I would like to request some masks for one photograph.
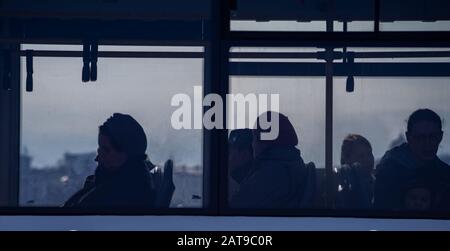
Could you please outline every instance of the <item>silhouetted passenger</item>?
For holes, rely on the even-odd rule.
[[[427,197],[432,198],[429,209],[443,210],[449,199],[447,192],[450,185],[450,167],[436,156],[443,135],[441,118],[435,112],[428,109],[419,109],[409,116],[406,135],[407,142],[386,152],[376,169],[375,195],[374,202],[376,208],[400,210],[405,209],[405,201],[410,199],[411,193],[424,195],[428,193]],[[418,190],[410,191],[411,185],[416,180],[426,180],[428,184],[434,184],[425,190],[423,186]]]
[[[238,189],[239,185],[242,181],[247,175],[251,168],[253,157],[252,138],[253,138],[251,129],[237,129],[230,132],[228,144],[228,155],[229,177],[229,199]]]
[[[66,207],[99,208],[131,208],[135,209],[148,208],[154,206],[155,194],[155,190],[152,178],[150,173],[151,165],[146,156],[147,141],[145,133],[143,129],[139,123],[129,115],[116,113],[103,124],[99,128],[97,156],[95,160],[99,163],[93,176],[89,176],[86,180],[84,188],[79,191],[70,198],[65,204]]]
[[[336,170],[337,174],[338,182],[336,201],[336,208],[344,208],[367,209],[372,207],[374,179],[374,157],[372,153],[372,148],[370,143],[367,139],[360,135],[354,134],[349,134],[343,141],[341,149],[341,167]]]
[[[299,150],[295,147],[298,143],[298,139],[294,128],[286,116],[279,114],[279,127],[278,137],[272,140],[264,140],[261,133],[265,133],[275,128],[263,129],[261,126],[261,121],[271,121],[277,115],[273,112],[267,112],[258,117],[256,128],[253,132],[253,137],[252,142],[254,159],[250,170],[240,184],[239,190],[231,200],[230,205],[233,208],[296,208],[300,206],[303,191],[302,186],[304,177],[303,173],[305,166]]]

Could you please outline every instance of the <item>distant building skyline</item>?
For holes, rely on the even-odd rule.
[[[96,152],[79,154],[65,153],[55,166],[43,168],[34,168],[32,162],[32,156],[25,154],[20,155],[20,171],[19,206],[61,206],[70,196],[83,187],[86,177],[93,174],[97,165],[94,160]],[[201,207],[202,199],[203,180],[202,169],[200,166],[189,167],[183,166],[174,166],[174,183],[176,188],[172,200],[171,207]]]

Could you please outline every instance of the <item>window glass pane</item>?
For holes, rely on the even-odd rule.
[[[380,1],[380,30],[383,31],[449,31],[450,27],[449,14],[447,10],[450,8],[449,2],[444,0],[431,0],[427,1],[416,0],[412,1],[408,1],[408,6],[406,9],[404,1]]]
[[[324,11],[323,4],[319,6],[313,3],[306,3],[302,1],[280,1],[276,3],[272,1],[260,0],[259,1],[249,0],[243,1],[237,0],[234,6],[231,6],[232,11],[230,11],[230,29],[233,31],[326,31],[326,14]]]
[[[232,20],[230,23],[230,30],[233,31],[305,31],[303,32],[312,31],[326,31],[326,22],[324,21],[296,22],[298,21],[268,21],[262,22],[247,20]]]
[[[203,47],[185,46],[119,46],[103,45],[99,45],[99,51],[153,51],[158,52],[156,51],[173,52],[203,52]]]
[[[374,24],[373,20],[369,21],[347,21],[347,31],[350,32],[370,32],[374,31]],[[340,21],[334,21],[333,25],[335,33],[336,32],[343,32],[344,30],[344,23]]]
[[[446,21],[443,20],[439,21],[426,22],[420,21],[403,21],[385,22],[381,22],[380,25],[380,30],[383,31],[450,31],[450,21],[444,20]]]
[[[447,121],[450,113],[447,103],[450,96],[450,88],[447,77],[354,77],[354,92],[345,92],[349,79],[345,77],[334,77],[333,164],[337,173],[336,196],[336,207],[342,209],[369,209],[374,196],[374,209],[421,211],[449,210],[447,201],[450,185],[450,166],[450,144]],[[419,120],[411,128],[411,139],[405,136],[410,115],[417,110],[426,108],[434,111],[442,120],[443,138],[439,145],[438,122],[430,122],[430,111],[420,111]],[[416,140],[416,135],[423,135],[428,138]],[[418,124],[424,120],[432,125],[426,124]],[[437,160],[435,150],[442,162]]]
[[[147,137],[147,154],[153,164],[163,167],[166,160],[172,159],[174,163],[173,180],[176,188],[170,204],[171,207],[201,207],[203,194],[202,141],[202,130],[175,130],[171,124],[171,117],[176,108],[171,105],[171,99],[176,94],[185,94],[192,98],[194,91],[193,86],[201,86],[203,82],[203,59],[177,59],[159,58],[155,59],[135,58],[98,58],[98,80],[94,82],[81,83],[82,58],[54,58],[34,57],[34,86],[33,93],[22,91],[20,206],[60,206],[73,194],[83,187],[86,176],[94,174],[97,164],[94,160],[96,155],[99,127],[114,113],[123,113],[132,115],[144,129]],[[25,85],[26,74],[24,57],[22,60],[22,85]],[[50,49],[59,48],[51,45]]]
[[[312,47],[310,48],[286,47],[232,47],[230,50],[230,62],[317,62],[315,63],[325,62],[321,59],[317,59],[319,55],[316,53],[325,50]],[[308,54],[308,56],[301,57],[298,55],[305,55]]]
[[[309,208],[322,206],[321,196],[307,201],[298,202],[299,196],[292,194],[304,192],[300,174],[297,173],[297,169],[304,166],[298,158],[301,154],[304,163],[313,162],[317,168],[318,179],[323,181],[324,170],[325,130],[325,79],[321,77],[274,77],[252,76],[232,76],[230,80],[230,93],[234,95],[241,94],[246,97],[255,96],[258,103],[263,102],[266,93],[271,105],[276,102],[271,95],[277,94],[279,98],[279,112],[287,117],[293,129],[288,126],[286,121],[279,117],[279,140],[271,146],[263,149],[259,149],[263,143],[254,143],[251,150],[252,156],[241,144],[248,145],[244,133],[232,129],[252,128],[256,120],[255,116],[269,110],[275,110],[270,106],[266,109],[247,109],[245,116],[246,126],[232,126],[229,118],[233,117],[235,121],[240,121],[237,117],[242,115],[236,107],[234,116],[230,113],[232,103],[228,102],[228,126],[230,134],[229,151],[229,170],[231,175],[229,182],[230,208],[252,208],[256,209],[279,208],[296,208],[300,207]],[[254,166],[249,169],[248,158],[253,156]],[[294,147],[292,141],[295,133],[299,143]],[[248,111],[253,112],[253,119],[251,119]],[[239,144],[235,144],[235,135]],[[288,188],[286,184],[293,184]],[[299,149],[299,153],[294,149]]]
[[[429,108],[436,112],[444,121],[443,128],[444,136],[439,148],[438,155],[443,156],[443,160],[450,164],[450,139],[444,135],[448,126],[445,122],[450,115],[450,110],[445,103],[450,97],[450,86],[448,82],[449,78],[427,78],[423,77],[413,78],[400,77],[396,78],[378,77],[354,77],[355,87],[353,93],[346,92],[346,78],[334,77],[334,165],[340,164],[340,147],[346,134],[355,133],[366,135],[371,143],[374,155],[377,160],[398,140],[405,140],[405,132],[409,115],[416,110],[422,108]]]
[[[79,51],[83,50],[83,45],[65,45],[67,44],[60,45],[54,46],[56,45],[44,44],[22,44],[21,46],[22,50],[43,50],[62,51],[68,51],[72,50],[75,51]]]
[[[356,52],[354,62],[361,63],[367,62],[374,63],[416,63],[420,62],[425,63],[437,63],[439,62],[446,63],[450,61],[450,57],[448,57],[450,50],[450,48],[422,48],[418,47],[412,48],[372,48],[352,47],[348,47],[346,52]],[[357,53],[362,53],[366,55],[360,58]],[[424,55],[417,55],[417,53],[430,54],[425,57]],[[389,55],[385,54],[384,56],[379,56],[383,53],[392,53]]]
[[[348,31],[373,31],[373,9],[374,5],[372,0],[360,0],[356,1],[352,0],[336,3],[328,1],[308,1],[282,0],[275,2],[268,0],[250,0],[240,1],[238,0],[230,13],[231,22],[230,27],[232,31],[295,31],[300,32],[327,31],[326,22],[329,20],[334,21],[334,31],[343,31],[343,20],[348,23]]]

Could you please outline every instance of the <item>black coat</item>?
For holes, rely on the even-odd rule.
[[[232,198],[229,205],[234,208],[299,208],[303,193],[302,189],[304,182],[303,173],[305,166],[299,150],[294,147],[283,147],[279,146],[268,149],[255,160],[253,161],[251,169],[240,184],[240,188]]]
[[[64,205],[64,207],[71,207],[95,209],[109,209],[114,208],[137,209],[144,209],[153,207],[155,195],[154,183],[151,176],[149,168],[145,165],[143,161],[129,161],[116,171],[112,172],[101,167],[97,167],[94,175],[87,178],[83,189],[74,194]]]
[[[450,187],[450,166],[443,162],[437,156],[434,160],[427,163],[419,163],[414,157],[409,149],[408,145],[405,143],[388,151],[383,157],[377,167],[376,171],[374,207],[378,209],[403,210],[404,208],[405,194],[409,188],[414,186],[415,183],[425,184],[433,193],[432,209],[439,210],[449,210],[448,206]]]

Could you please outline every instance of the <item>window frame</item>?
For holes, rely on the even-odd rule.
[[[327,173],[331,170],[332,162],[333,128],[333,73],[335,65],[332,59],[333,48],[355,47],[450,47],[450,32],[380,32],[376,29],[372,32],[333,32],[333,19],[327,19],[327,32],[262,32],[230,31],[229,1],[211,1],[211,19],[207,20],[204,27],[206,36],[202,41],[185,39],[161,40],[152,40],[153,36],[146,36],[142,38],[121,36],[111,37],[99,42],[103,45],[111,44],[118,45],[159,45],[163,44],[186,45],[204,44],[204,72],[203,95],[210,93],[218,93],[226,103],[225,95],[229,92],[229,80],[230,74],[229,51],[231,47],[316,47],[325,48],[326,54],[324,66],[326,75],[326,152],[325,150]],[[270,210],[230,210],[227,206],[227,159],[228,154],[227,145],[227,130],[203,130],[203,182],[204,208],[197,209],[187,208],[180,208],[124,211],[112,210],[88,210],[53,208],[20,208],[0,207],[0,215],[90,215],[94,214],[117,215],[199,215],[220,216],[224,215],[243,216],[285,216],[346,217],[387,218],[409,218],[422,219],[427,218],[450,219],[450,212],[428,212],[419,214],[412,212],[374,211],[322,209]],[[11,121],[8,125],[0,125],[1,131],[10,134],[10,139],[7,145],[2,140],[1,156],[8,156],[9,162],[2,163],[3,167],[10,166],[9,187],[9,194],[8,200],[13,204],[17,203],[19,182],[18,175],[19,156],[20,100],[20,65],[16,65],[20,60],[17,55],[14,59],[16,63],[14,69],[15,82],[14,87],[8,94],[9,104],[1,107],[2,111]],[[73,43],[80,44],[82,40],[67,36],[50,36],[42,38],[19,38],[12,34],[5,34],[7,38],[1,38],[0,42],[15,45],[22,43]],[[375,18],[374,26],[378,26],[379,18]],[[224,110],[228,105],[224,103]],[[228,112],[224,111],[225,117]]]

